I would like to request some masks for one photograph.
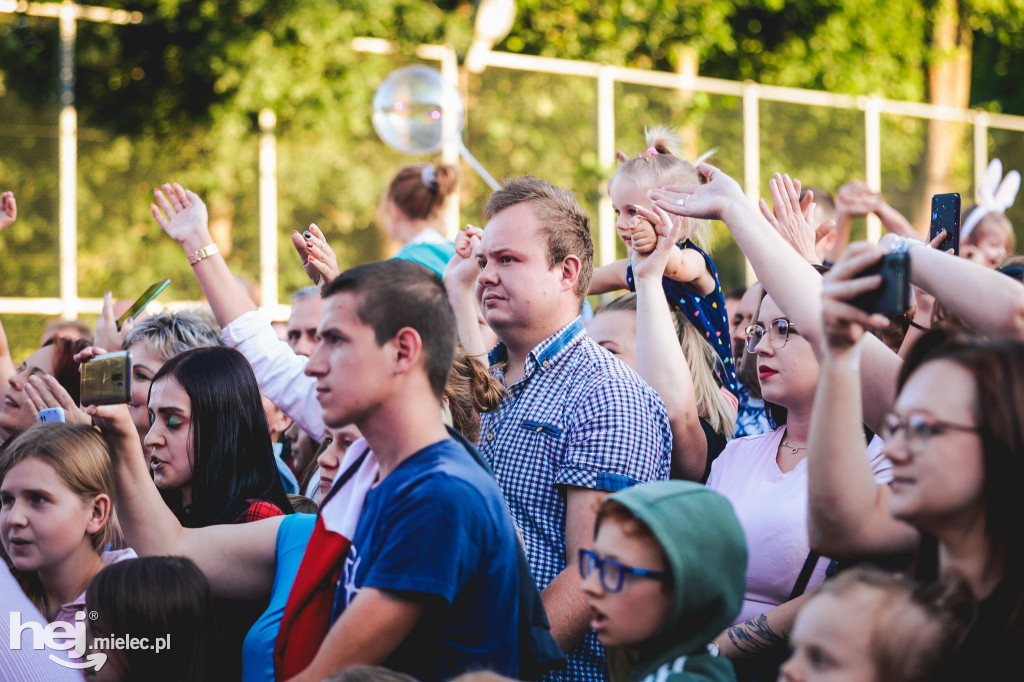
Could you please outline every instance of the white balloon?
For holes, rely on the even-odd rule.
[[[444,79],[439,71],[423,66],[410,66],[395,71],[388,75],[375,94],[373,104],[373,125],[381,139],[398,151],[409,154],[434,154],[460,134],[465,122],[465,108],[456,87]]]

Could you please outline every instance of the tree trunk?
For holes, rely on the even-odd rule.
[[[971,61],[972,55],[972,33],[963,8],[958,0],[942,0],[936,5],[932,39],[932,57],[928,65],[929,101],[934,104],[967,109],[970,99]],[[960,151],[966,137],[967,124],[953,122],[929,120],[923,163],[918,175],[918,202],[910,222],[925,235],[930,221],[931,198],[933,194],[966,189],[952,187],[950,176],[956,156]]]

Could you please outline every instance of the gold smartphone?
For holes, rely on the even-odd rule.
[[[82,364],[81,369],[81,382],[80,399],[82,405],[101,405],[129,403],[131,398],[131,374],[132,364],[130,354],[126,351],[119,351],[98,356]]]

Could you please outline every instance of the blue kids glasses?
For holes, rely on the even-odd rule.
[[[587,579],[596,569],[600,574],[601,584],[608,593],[619,593],[623,588],[626,576],[628,575],[652,579],[664,583],[668,583],[668,575],[663,572],[637,568],[626,566],[612,559],[602,558],[591,550],[579,549],[579,568],[582,579]]]

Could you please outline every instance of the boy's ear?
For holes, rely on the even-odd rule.
[[[615,157],[616,161],[621,163],[625,163],[629,158],[626,153],[621,150],[616,150]]]
[[[577,256],[570,254],[564,258],[561,265],[562,273],[562,280],[563,284],[574,290],[582,268],[581,260]]]
[[[91,511],[91,515],[86,527],[86,531],[90,534],[96,533],[102,530],[106,523],[111,513],[111,501],[109,496],[105,494],[99,494],[92,500]]]
[[[394,359],[395,363],[394,370],[395,374],[405,373],[422,355],[423,349],[422,339],[416,330],[410,327],[401,328],[392,341],[395,353]]]

